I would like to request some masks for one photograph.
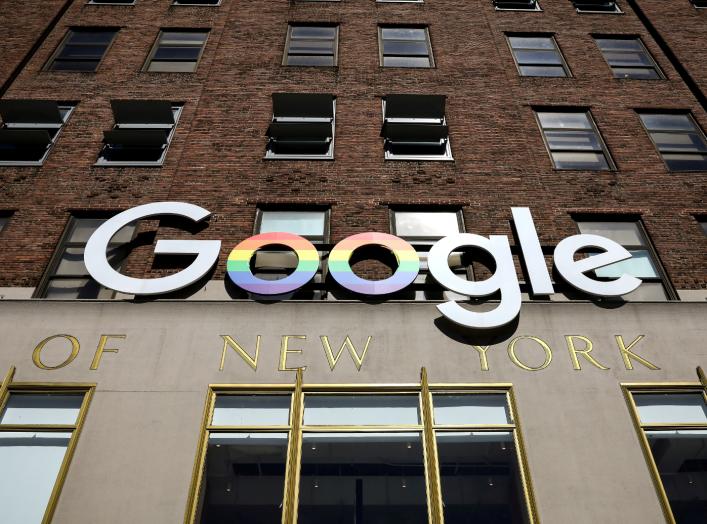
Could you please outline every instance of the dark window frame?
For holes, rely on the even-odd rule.
[[[157,36],[150,49],[141,71],[146,73],[161,74],[192,74],[196,73],[203,57],[208,41],[210,34],[210,28],[160,28]],[[162,37],[164,34],[169,32],[180,33],[204,33],[205,37],[200,49],[197,59],[193,62],[194,66],[192,71],[150,71],[150,67],[158,50],[159,50]],[[167,62],[192,63],[192,60],[159,60],[159,62]],[[192,48],[197,46],[188,46]]]
[[[118,212],[102,211],[77,211],[70,213],[63,230],[39,283],[35,289],[32,298],[50,299],[46,297],[46,293],[52,280],[70,280],[83,279],[87,278],[96,281],[89,275],[80,275],[76,274],[66,275],[57,275],[56,272],[61,262],[64,252],[69,248],[85,248],[87,242],[73,242],[69,240],[73,231],[77,220],[86,219],[109,219]],[[108,300],[115,298],[118,292],[109,289],[97,283],[103,289],[108,290],[109,295]],[[138,223],[133,226],[132,241],[138,233]],[[121,242],[109,242],[108,247],[129,244]],[[100,300],[100,298],[88,299],[82,299],[77,297],[75,300]],[[125,262],[125,258],[121,264]]]
[[[282,61],[281,65],[289,67],[338,67],[339,38],[340,34],[340,24],[337,22],[323,22],[319,23],[315,22],[288,22],[287,32],[286,37]],[[333,65],[296,64],[289,64],[290,48],[292,29],[298,27],[331,27],[335,28],[335,36],[333,42]],[[328,54],[326,55],[312,55],[315,56],[329,56]]]
[[[668,172],[675,172],[686,173],[695,172],[699,173],[705,171],[700,169],[696,169],[675,170],[670,168],[652,135],[652,131],[644,123],[640,115],[657,115],[686,116],[693,126],[694,132],[701,136],[704,143],[707,144],[707,135],[704,130],[690,110],[660,109],[634,109],[640,124],[648,136],[665,167]],[[655,132],[680,134],[684,134],[684,131],[680,132],[667,130],[656,130]],[[672,152],[668,152],[670,155]]]
[[[499,4],[503,4],[504,2],[493,1],[494,9],[497,11],[507,11],[530,12],[542,12],[543,10],[538,0],[533,1],[533,8],[528,8],[512,7],[508,8],[504,7],[499,7]],[[508,2],[506,3],[518,4],[523,3],[519,1],[514,2]]]
[[[519,75],[524,78],[573,78],[572,72],[554,33],[548,33],[540,32],[536,33],[528,32],[506,32],[505,35],[507,44]],[[565,75],[564,77],[540,75],[524,75],[521,70],[521,66],[515,53],[516,49],[512,46],[511,39],[513,37],[538,38],[547,38],[551,40],[560,59]],[[548,64],[532,63],[522,65],[539,66],[546,66],[555,64]]]
[[[68,28],[63,38],[43,67],[41,71],[56,73],[82,73],[93,74],[97,73],[103,62],[113,46],[121,29],[120,27],[112,26],[73,26]],[[100,59],[96,62],[96,66],[92,71],[78,70],[59,70],[51,68],[65,47],[69,42],[70,37],[74,34],[82,32],[97,32],[99,31],[107,32],[112,31],[113,35],[110,41],[107,45]],[[82,60],[73,60],[77,62]],[[87,62],[93,60],[86,60]]]
[[[437,67],[434,57],[429,25],[425,24],[378,24],[377,28],[379,55],[379,67],[386,69],[434,69]],[[425,40],[428,52],[427,57],[429,61],[429,66],[388,66],[384,65],[385,56],[384,51],[383,29],[390,29],[423,29],[425,33],[426,38]],[[410,55],[387,55],[390,56],[412,56]]]
[[[630,223],[636,225],[639,236],[642,240],[644,244],[621,244],[626,250],[633,251],[639,250],[648,252],[651,262],[657,273],[658,277],[638,277],[641,281],[649,283],[660,283],[666,295],[666,301],[679,301],[679,297],[667,273],[651,238],[648,233],[641,216],[633,214],[607,214],[603,213],[595,214],[587,214],[582,213],[570,215],[574,222],[576,230],[578,234],[582,233],[579,227],[580,222]],[[593,278],[602,281],[609,281],[614,279],[594,275]]]
[[[584,107],[544,106],[531,106],[547,152],[555,171],[581,171],[610,172],[617,171],[618,169],[608,146],[594,118],[590,108]],[[539,113],[571,113],[584,114],[587,118],[590,125],[597,138],[608,168],[595,169],[577,168],[561,168],[557,166],[552,155],[553,151],[551,148],[540,120]],[[561,153],[566,152],[596,152],[599,150],[564,149],[554,150]],[[546,128],[550,131],[571,131],[574,129],[558,128]]]
[[[667,77],[648,48],[640,35],[630,34],[610,34],[600,33],[591,35],[604,60],[612,73],[613,78],[620,80],[666,80]],[[652,66],[612,66],[597,40],[618,40],[637,41],[640,45],[646,56],[650,59]],[[643,79],[637,78],[616,76],[614,73],[614,67],[629,69],[653,69],[659,78],[651,79]]]

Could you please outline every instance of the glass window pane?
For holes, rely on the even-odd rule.
[[[541,77],[566,77],[567,75],[563,66],[533,66],[521,65],[519,68],[522,76]]]
[[[554,64],[561,65],[562,61],[559,55],[556,51],[536,50],[516,50],[515,54],[519,64]]]
[[[334,42],[330,40],[321,40],[299,39],[290,41],[289,52],[291,54],[334,54]]]
[[[56,271],[55,274],[60,275],[84,275],[88,276],[87,270],[84,264],[84,247],[77,247],[75,248],[66,248],[62,256]]]
[[[185,45],[190,45],[200,47],[206,39],[207,32],[163,32],[160,38],[160,44],[184,46]]]
[[[334,66],[334,59],[333,55],[289,55],[287,58],[287,65],[304,66]]]
[[[339,433],[311,434],[305,433],[303,437],[299,499],[298,524],[349,523],[389,523],[426,524],[428,520],[426,504],[425,471],[420,433]]]
[[[98,60],[102,57],[105,50],[105,46],[99,45],[76,45],[66,44],[62,50],[60,56],[63,59],[93,59]]]
[[[196,521],[203,524],[218,524],[222,523],[237,524],[279,523],[281,519],[288,437],[286,433],[212,433],[209,437],[203,481],[204,488],[200,505],[201,512]]]
[[[569,113],[547,112],[538,112],[537,114],[542,127],[547,128],[587,129],[589,130],[593,129],[588,117],[585,113]]]
[[[601,144],[596,134],[592,131],[544,131],[550,150],[579,150],[602,151]]]
[[[613,76],[616,78],[648,79],[657,79],[661,78],[657,71],[653,67],[649,68],[632,68],[612,67]]]
[[[103,44],[104,47],[109,44],[117,31],[72,31],[67,43],[76,44],[82,43],[83,44]]]
[[[386,55],[420,56],[428,56],[428,50],[427,43],[423,41],[383,41],[383,53]]]
[[[707,423],[707,406],[702,393],[634,393],[633,396],[642,424],[665,423]]]
[[[707,431],[685,430],[676,431],[650,431],[646,432],[652,454],[654,459],[674,517],[678,524],[687,523],[687,524],[704,522],[707,511],[707,471],[704,465],[707,461]]]
[[[436,436],[445,520],[446,524],[479,523],[508,524],[522,524],[528,522],[526,506],[520,471],[512,433],[508,432],[445,432],[437,431]]]
[[[272,425],[288,425],[291,400],[291,395],[218,395],[216,399],[212,424],[216,426],[249,426]]]
[[[637,223],[633,222],[604,222],[582,221],[577,224],[580,232],[584,234],[593,234],[606,237],[622,245],[643,245],[644,242]]]
[[[440,238],[461,232],[458,219],[458,213],[454,212],[418,212],[394,211],[395,235],[402,237],[427,237]]]
[[[442,425],[477,424],[489,425],[510,424],[511,420],[507,405],[507,398],[505,394],[433,394],[434,414],[434,423]]]
[[[98,65],[98,61],[92,60],[87,60],[79,61],[59,59],[57,58],[50,67],[51,70],[62,71],[87,71],[85,72],[95,71]]]
[[[545,49],[554,50],[555,47],[553,39],[549,37],[519,37],[513,36],[508,38],[513,48],[516,49],[524,48],[529,49]]]
[[[75,424],[84,398],[82,394],[63,394],[11,393],[0,419],[0,424],[50,424],[71,425]]]
[[[9,220],[9,217],[6,217],[0,216],[0,232],[6,227]]]
[[[678,133],[652,132],[651,136],[660,151],[675,152],[694,152],[707,153],[707,144],[700,133],[692,132]]]
[[[423,28],[382,28],[382,38],[386,40],[390,39],[405,40],[418,40],[422,41],[426,40],[426,30]]]
[[[429,57],[393,57],[385,56],[383,60],[383,65],[386,67],[431,67],[431,63]]]
[[[105,288],[92,279],[52,279],[47,286],[44,297],[54,299],[92,299],[101,298],[110,299],[113,295],[113,291]]]
[[[304,425],[414,425],[420,423],[418,395],[305,395]]]
[[[646,251],[631,251],[632,258],[622,261],[597,269],[595,272],[598,277],[617,278],[625,273],[640,278],[660,278],[652,261],[650,254]]]
[[[665,289],[662,283],[658,282],[642,282],[640,286],[635,290],[621,297],[624,301],[663,301],[668,299]]]
[[[637,50],[635,51],[643,50],[641,43],[636,39],[605,39],[599,38],[595,40],[600,48],[600,49],[605,50]]]
[[[678,130],[694,131],[695,127],[692,122],[689,116],[684,114],[642,114],[639,116],[648,130]]]
[[[37,524],[41,523],[70,440],[71,433],[0,432],[0,497],[0,505],[3,522],[11,524]]]
[[[292,26],[291,31],[291,38],[311,38],[334,39],[336,35],[336,27],[330,26],[331,27],[323,26]]]
[[[274,232],[286,232],[296,234],[303,236],[324,236],[325,232],[326,211],[262,211],[260,229],[259,233]]]
[[[194,72],[198,64],[194,61],[176,61],[172,62],[168,61],[152,61],[149,65],[147,69],[150,72]]]
[[[611,66],[649,66],[653,65],[651,58],[643,51],[630,52],[628,51],[607,51],[603,54]]]
[[[707,170],[707,154],[688,154],[667,153],[663,154],[663,158],[669,170],[674,171],[702,171]]]
[[[577,152],[567,153],[561,153],[553,152],[552,156],[556,169],[563,169],[588,170],[608,170],[609,166],[603,153],[581,153]]]
[[[68,238],[68,241],[73,242],[79,242],[86,243],[95,230],[107,220],[104,218],[72,218],[72,230]]]
[[[160,47],[155,53],[153,60],[169,60],[192,61],[197,61],[200,53],[200,48],[192,47],[182,47],[170,46],[168,47]]]

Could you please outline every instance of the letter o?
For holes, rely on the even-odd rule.
[[[319,268],[319,255],[313,244],[304,238],[296,234],[280,232],[270,232],[253,236],[236,245],[229,255],[227,262],[227,273],[232,282],[245,290],[260,295],[278,295],[292,292],[306,284],[313,278]],[[271,281],[261,279],[253,275],[250,268],[250,261],[257,250],[265,246],[275,244],[283,245],[295,251],[298,259],[297,267],[293,273],[282,279]]]
[[[39,368],[45,370],[54,370],[62,368],[68,365],[75,359],[79,352],[80,346],[78,339],[74,336],[63,334],[58,334],[46,338],[39,343],[35,348],[32,355],[32,362]],[[43,363],[41,359],[41,352],[48,342],[56,338],[63,338],[71,342],[72,346],[70,355],[61,363],[55,366],[48,366]]]
[[[412,283],[418,274],[420,267],[419,257],[413,247],[409,243],[398,237],[384,233],[362,233],[347,237],[338,243],[330,252],[328,262],[328,269],[331,276],[340,285],[348,290],[367,295],[380,295],[389,294],[403,289]],[[377,281],[372,281],[360,278],[353,271],[350,265],[350,258],[355,250],[366,245],[377,245],[389,249],[397,259],[398,267],[391,277]]]
[[[511,340],[507,348],[509,356],[512,362],[522,369],[529,371],[538,371],[547,368],[552,361],[552,352],[548,344],[538,337],[525,335],[523,336],[519,336]],[[543,350],[545,354],[545,361],[538,367],[531,367],[524,364],[519,360],[515,352],[515,348],[517,341],[524,339],[528,339],[537,342]]]

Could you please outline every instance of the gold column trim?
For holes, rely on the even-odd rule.
[[[442,524],[444,520],[442,502],[440,477],[438,465],[436,441],[433,426],[433,412],[432,401],[427,374],[426,367],[421,367],[421,398],[423,429],[423,436],[427,474],[428,508],[429,520],[431,524]]]
[[[298,368],[296,372],[296,380],[295,387],[292,398],[291,417],[290,424],[290,436],[288,444],[288,457],[286,470],[285,487],[283,499],[282,524],[296,524],[297,520],[297,514],[299,490],[298,491],[300,474],[299,467],[301,456],[303,399],[302,388],[303,377],[302,368]]]
[[[9,387],[12,382],[16,370],[15,366],[10,366],[10,367],[3,380],[0,384],[0,413],[4,407],[5,400]]]

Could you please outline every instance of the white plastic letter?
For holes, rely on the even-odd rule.
[[[560,273],[568,283],[580,290],[595,296],[620,296],[628,293],[639,287],[641,280],[635,277],[625,273],[617,279],[610,281],[599,281],[585,275],[584,273],[624,260],[631,258],[631,254],[622,246],[609,238],[591,234],[579,234],[564,239],[556,247],[554,251],[554,263]],[[579,260],[573,260],[576,252],[588,248],[599,248],[606,252],[587,257]]]
[[[197,254],[196,259],[186,269],[168,276],[151,279],[142,279],[125,276],[113,269],[106,258],[108,244],[113,236],[123,227],[134,221],[158,215],[172,215],[186,218],[199,222],[212,214],[203,208],[192,204],[176,202],[156,202],[135,207],[118,214],[105,222],[92,235],[85,246],[84,259],[87,270],[95,280],[104,286],[117,291],[137,295],[153,295],[167,293],[181,289],[199,280],[211,269],[218,259],[221,244],[220,240],[158,240],[154,252],[158,254]]]
[[[554,294],[554,290],[550,276],[546,266],[544,257],[535,226],[529,208],[524,207],[522,208],[512,208],[512,213],[515,226],[523,256],[528,273],[529,280],[534,293],[538,295],[549,295]]]
[[[465,309],[453,300],[437,306],[438,310],[447,318],[455,323],[466,327],[488,329],[502,326],[514,320],[520,312],[521,296],[513,259],[507,237],[500,235],[493,235],[488,238],[473,234],[456,234],[439,240],[430,250],[428,258],[429,271],[436,281],[450,291],[475,297],[481,297],[493,294],[497,291],[501,291],[501,301],[494,310],[483,312],[476,312]],[[478,247],[492,255],[496,264],[496,271],[489,279],[482,281],[469,281],[461,278],[450,269],[448,262],[449,254],[463,247]]]

